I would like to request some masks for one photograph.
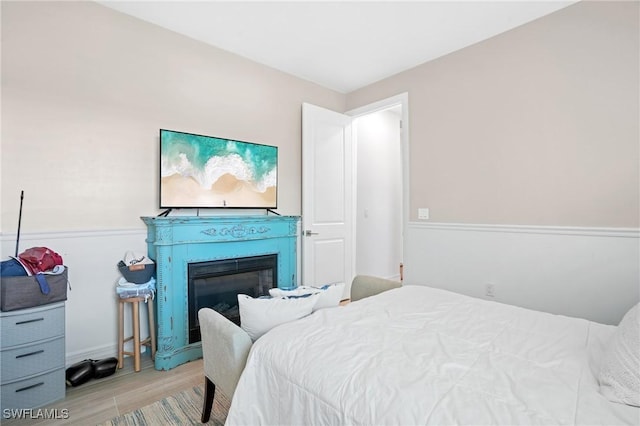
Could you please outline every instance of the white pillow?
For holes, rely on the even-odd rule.
[[[278,325],[298,319],[308,315],[312,312],[313,306],[318,302],[319,294],[310,295],[306,297],[290,298],[255,298],[242,294],[237,294],[240,316],[241,326],[249,335],[254,342],[260,337],[272,328]]]
[[[301,296],[319,293],[320,297],[313,309],[314,312],[319,309],[338,306],[341,301],[345,283],[339,283],[337,284],[329,284],[321,287],[301,286],[291,290],[286,290],[275,288],[270,289],[269,292],[272,297],[284,297]]]
[[[626,313],[612,337],[603,357],[601,368],[599,373],[600,393],[610,401],[640,407],[640,302]]]
[[[345,284],[343,283],[336,284],[331,284],[318,288],[322,290],[320,298],[314,308],[314,311],[319,309],[338,306],[342,298],[343,293]]]

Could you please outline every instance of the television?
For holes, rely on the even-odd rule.
[[[160,174],[159,207],[163,209],[198,208],[256,208],[273,209],[277,208],[277,176],[278,148],[274,146],[164,129],[160,129]]]

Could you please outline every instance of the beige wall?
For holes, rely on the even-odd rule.
[[[300,214],[300,104],[305,101],[342,112],[403,92],[410,93],[410,188],[411,220],[416,220],[418,207],[430,207],[431,222],[443,222],[622,227],[639,227],[639,123],[638,92],[639,35],[637,2],[582,2],[504,34],[397,75],[345,96],[89,2],[3,2],[2,6],[2,95],[0,232],[13,233],[17,224],[20,189],[26,190],[22,232],[70,229],[99,229],[143,227],[137,216],[157,214],[158,131],[160,127],[279,145],[279,212],[286,214]]]
[[[418,207],[429,207],[432,222],[613,227],[639,227],[639,211],[639,7],[639,2],[583,2],[488,40],[384,80],[348,95],[346,108],[351,109],[403,92],[409,92],[410,118],[410,192],[411,220],[417,220]]]
[[[127,16],[92,2],[12,2],[2,1],[2,66],[1,213],[0,230],[4,233],[16,232],[20,190],[25,190],[22,232],[127,228],[145,228],[138,216],[158,214],[158,128],[173,129],[279,146],[279,213],[300,215],[301,169],[301,103],[308,102],[340,111],[346,107],[344,95]]]

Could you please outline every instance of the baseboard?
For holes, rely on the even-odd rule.
[[[77,362],[88,359],[92,359],[96,360],[113,357],[117,357],[118,352],[117,345],[108,344],[103,346],[91,348],[66,354],[66,358],[65,362],[67,367]],[[147,348],[146,346],[141,346],[141,354],[145,353]],[[131,351],[133,349],[125,346],[125,350]],[[126,345],[132,345],[128,341]]]
[[[94,360],[112,357],[117,357],[117,345],[108,344],[103,346],[90,348],[80,351],[72,352],[66,354],[66,359],[65,361],[67,366],[71,365],[77,362],[87,359],[94,359]]]

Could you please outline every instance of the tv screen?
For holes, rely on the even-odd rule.
[[[278,151],[277,147],[216,137],[200,135],[170,130],[160,129],[160,190],[159,201],[161,209],[182,208],[260,208],[275,209],[277,205],[277,169]]]

